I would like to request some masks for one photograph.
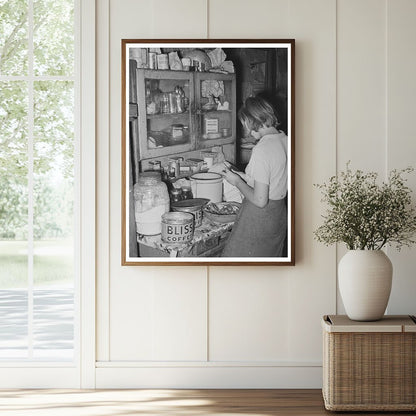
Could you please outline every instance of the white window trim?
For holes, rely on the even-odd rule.
[[[77,186],[78,213],[75,217],[79,244],[75,253],[75,303],[78,307],[75,328],[75,344],[79,346],[74,352],[74,363],[29,361],[11,362],[0,362],[0,388],[46,388],[50,387],[71,388],[95,388],[95,269],[96,246],[95,241],[95,162],[95,9],[95,0],[75,0],[75,40],[76,50],[75,59],[76,77],[47,76],[33,78],[33,71],[29,70],[29,76],[17,77],[1,77],[2,80],[69,80],[76,81],[75,100],[79,104],[76,127],[76,139],[75,156],[79,166],[75,171]],[[29,130],[29,180],[32,180],[33,168],[33,125]],[[33,238],[28,237],[32,244],[28,247],[29,257],[29,269],[33,267]],[[29,89],[29,112],[33,111],[33,90]],[[29,292],[33,292],[33,272],[29,271]],[[29,217],[33,215],[33,194],[29,198]],[[29,326],[33,325],[32,318],[29,318]],[[33,54],[33,50],[29,50],[29,55]],[[28,113],[29,120],[34,120]],[[29,39],[33,34],[29,32]]]
[[[80,164],[81,170],[80,175],[80,238],[80,288],[79,292],[81,296],[79,300],[80,310],[80,388],[95,388],[96,333],[96,198],[96,147],[95,143],[96,137],[96,94],[95,85],[96,79],[95,60],[96,52],[95,45],[96,9],[95,0],[76,0],[81,3],[79,8],[81,17],[80,22],[81,26],[80,81]]]

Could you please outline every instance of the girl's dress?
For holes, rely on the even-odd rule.
[[[253,149],[252,155],[246,169],[246,173],[250,179],[247,184],[254,187],[254,180],[269,185],[269,202],[264,208],[259,208],[245,198],[243,202],[232,231],[222,253],[222,257],[282,257],[286,255],[285,251],[287,232],[287,206],[286,202],[287,186],[287,136],[282,132],[263,136],[259,142]]]

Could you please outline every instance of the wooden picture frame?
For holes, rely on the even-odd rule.
[[[294,39],[240,40],[182,40],[122,39],[122,48],[122,126],[121,137],[122,159],[122,266],[164,265],[258,265],[295,265],[295,43]],[[263,113],[256,115],[266,121],[260,125],[251,119],[244,124],[239,119],[238,112],[244,104],[251,102],[251,116],[260,108]],[[224,161],[231,172],[248,170],[249,176],[244,176],[244,184],[224,167]],[[178,203],[179,187],[190,198]],[[266,196],[265,208],[257,202],[258,192]],[[255,133],[247,132],[248,125]],[[174,214],[162,214],[175,210]]]

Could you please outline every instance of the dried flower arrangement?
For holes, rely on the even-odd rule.
[[[416,209],[412,206],[411,191],[402,175],[411,173],[414,168],[408,168],[401,170],[393,170],[389,173],[387,181],[379,184],[377,180],[379,175],[375,172],[351,171],[348,162],[346,171],[330,178],[329,182],[315,185],[322,193],[322,201],[328,205],[323,224],[317,228],[314,234],[315,239],[327,245],[340,242],[344,242],[350,250],[379,250],[387,244],[395,246],[399,250],[404,246],[409,246],[416,242],[413,238],[416,231]]]

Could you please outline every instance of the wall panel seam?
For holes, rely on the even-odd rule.
[[[209,39],[210,37],[209,29],[210,21],[210,14],[209,16],[210,10],[210,0],[206,0],[206,38]]]
[[[210,321],[209,317],[210,313],[210,281],[210,269],[207,265],[206,270],[206,362],[210,361]]]
[[[338,31],[339,30],[338,23],[338,18],[339,0],[335,1],[335,173],[338,174],[338,139],[339,135],[338,128],[338,115],[339,111],[338,106],[338,66],[339,61],[338,50],[338,42],[339,38]],[[334,265],[335,287],[335,291],[334,295],[335,299],[335,312],[338,313],[338,272],[337,267],[339,251],[338,248],[339,244],[335,244],[335,260]]]
[[[385,8],[385,179],[387,179],[389,166],[388,167],[389,141],[389,98],[389,49],[390,51],[389,44],[389,0],[385,0],[384,4]],[[388,247],[387,250],[388,253]]]

